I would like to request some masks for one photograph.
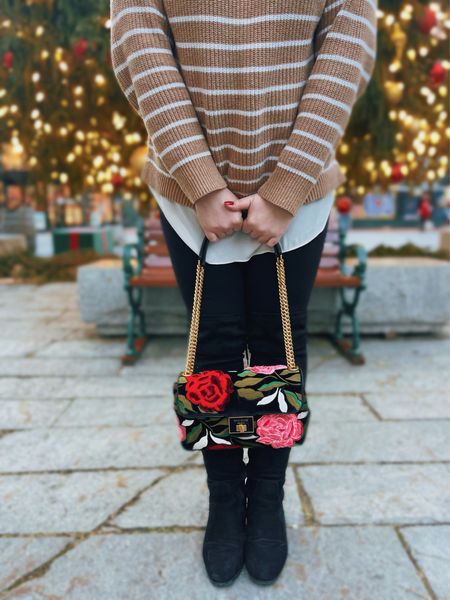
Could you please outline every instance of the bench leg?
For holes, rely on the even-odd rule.
[[[345,291],[342,287],[339,291],[341,302],[341,306],[336,316],[335,329],[334,335],[331,339],[337,348],[351,363],[360,365],[365,363],[365,359],[360,350],[360,330],[359,321],[356,313],[356,309],[359,299],[361,288],[355,289],[351,302],[346,298]],[[343,331],[342,322],[344,316],[350,317],[352,328],[351,343],[345,339]]]
[[[127,331],[127,352],[122,358],[122,364],[127,365],[133,365],[140,356],[147,342],[145,315],[141,307],[143,294],[143,290],[129,287],[126,287],[130,308]]]

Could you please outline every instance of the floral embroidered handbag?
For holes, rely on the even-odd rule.
[[[206,250],[209,241],[206,235],[201,247],[197,264],[195,288],[185,369],[179,375],[173,385],[174,405],[182,447],[187,450],[222,449],[237,447],[260,447],[269,445],[274,448],[288,447],[304,444],[311,412],[307,404],[302,369],[295,363],[284,267],[284,259],[279,242],[274,246],[286,360],[286,365],[248,366],[244,369],[223,371],[210,369],[193,373],[199,326]]]

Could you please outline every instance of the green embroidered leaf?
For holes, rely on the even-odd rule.
[[[214,427],[217,427],[224,426],[228,427],[228,418],[226,417],[224,417],[215,422]]]
[[[201,433],[202,433],[202,424],[200,423],[189,430],[186,435],[186,442],[190,443],[194,442],[199,438]]]
[[[213,429],[213,432],[215,436],[223,438],[228,438],[229,434],[229,432],[228,428],[226,428],[218,431],[215,429]]]
[[[239,381],[236,381],[235,384],[236,387],[253,386],[263,380],[261,379],[263,378],[257,378],[251,377],[253,378],[245,378]]]
[[[187,399],[185,395],[181,394],[179,394],[177,398],[176,404],[183,406],[188,410],[191,411],[193,411],[193,407],[190,401],[188,400]]]
[[[302,404],[301,402],[295,393],[289,390],[284,390],[285,396],[288,401],[294,408],[299,409],[301,408]]]
[[[248,376],[249,377],[254,377],[258,374],[253,371],[249,370],[244,370],[236,374],[240,377],[244,377]]]
[[[284,382],[282,381],[273,381],[262,385],[257,388],[260,390],[269,390],[278,387],[282,387],[284,384]]]
[[[252,388],[244,388],[242,389],[238,389],[237,392],[240,397],[249,400],[255,400],[259,398],[263,397],[263,393],[256,390]]]

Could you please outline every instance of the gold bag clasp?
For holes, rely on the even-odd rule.
[[[254,433],[254,421],[253,416],[236,416],[234,417],[228,417],[228,425],[230,433]]]

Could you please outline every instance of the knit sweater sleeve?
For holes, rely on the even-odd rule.
[[[184,193],[193,205],[201,197],[213,191],[226,188],[227,184],[217,169],[196,114],[187,88],[177,65],[170,42],[168,21],[161,0],[151,0],[139,4],[134,0],[110,0],[111,29],[110,33],[112,66],[119,85],[130,104],[143,120],[148,134],[148,143],[153,148],[169,174],[173,176]]]
[[[377,0],[327,0],[314,37],[316,58],[303,91],[294,125],[286,145],[282,149],[274,170],[258,191],[260,196],[294,214],[305,201],[309,193],[322,171],[333,159],[338,145],[342,138],[350,118],[353,105],[364,92],[372,75],[376,56]]]

